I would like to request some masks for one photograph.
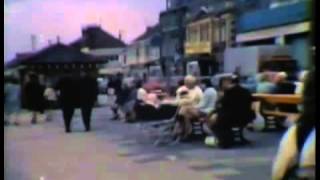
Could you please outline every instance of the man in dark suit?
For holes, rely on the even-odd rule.
[[[87,132],[91,129],[90,125],[92,109],[97,99],[98,91],[98,84],[95,78],[83,73],[82,72],[81,76],[74,74],[68,74],[62,78],[61,78],[56,87],[56,89],[60,92],[59,96],[59,100],[63,115],[65,126],[65,131],[68,133],[72,132],[70,126],[74,111],[77,108],[81,108],[81,111],[84,125]]]
[[[255,114],[251,107],[253,99],[251,95],[250,91],[240,86],[238,77],[232,77],[232,81],[227,90],[225,90],[224,94],[217,106],[217,117],[216,121],[212,126],[212,130],[218,139],[220,147],[227,148],[233,145],[233,140],[232,127],[236,126],[239,127],[245,127],[249,123],[253,121],[255,117]]]

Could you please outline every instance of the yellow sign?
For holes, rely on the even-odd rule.
[[[206,53],[211,54],[212,52],[212,43],[210,42],[198,42],[192,43],[188,42],[190,43],[185,43],[185,52],[187,55],[198,54],[202,54]]]

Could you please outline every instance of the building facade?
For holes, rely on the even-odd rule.
[[[311,54],[311,49],[309,40],[311,25],[309,8],[311,3],[310,1],[295,1],[275,1],[270,4],[269,8],[264,9],[253,12],[244,13],[238,20],[236,41],[239,46],[268,45],[272,45],[276,44],[281,45],[289,45],[292,58],[296,60],[300,69],[304,69],[308,68],[308,64]]]
[[[185,58],[191,61],[197,61],[200,69],[200,75],[204,76],[208,76],[217,73],[222,66],[223,60],[223,53],[225,48],[233,46],[234,29],[234,15],[232,9],[230,12],[228,11],[221,13],[214,12],[210,13],[202,12],[187,24],[186,31],[185,54]]]
[[[75,48],[86,54],[90,55],[98,59],[102,62],[104,62],[103,66],[101,67],[99,71],[101,75],[122,73],[123,68],[120,62],[124,60],[122,54],[125,49],[126,45],[121,39],[121,35],[120,33],[118,39],[100,27],[96,25],[92,25],[82,29],[82,36],[77,40],[69,45]]]
[[[145,75],[143,74],[148,74],[149,72],[149,67],[153,65],[159,65],[160,53],[160,28],[158,24],[156,25],[151,27],[147,27],[146,31],[134,40],[131,44],[127,46],[124,52],[125,54],[126,59],[124,63],[128,72],[130,76],[135,76],[141,78]]]

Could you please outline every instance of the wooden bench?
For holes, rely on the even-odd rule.
[[[283,111],[278,110],[277,105],[278,104],[298,105],[302,103],[302,96],[298,95],[287,94],[281,95],[283,94],[253,94],[254,99],[259,103],[255,105],[255,110],[256,112],[260,112],[264,117],[265,121],[265,130],[270,129],[270,126],[272,126],[278,123],[277,121],[280,120],[284,120],[288,118],[288,117],[292,117],[294,118],[289,118],[293,121],[295,121],[300,115],[300,113],[283,112]],[[275,106],[275,110],[267,110],[262,108],[264,107],[261,107],[261,102],[265,102]]]

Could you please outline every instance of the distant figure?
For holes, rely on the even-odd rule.
[[[114,91],[116,98],[116,106],[113,106],[112,110],[114,115],[112,119],[111,117],[112,120],[116,120],[120,117],[118,115],[119,101],[122,101],[123,99],[123,98],[119,96],[122,96],[124,94],[122,86],[123,85],[122,81],[122,77],[121,74],[117,74],[117,76],[113,77],[110,82],[108,88],[114,89]]]
[[[21,88],[19,84],[18,78],[12,77],[5,77],[5,81],[4,90],[5,98],[4,109],[5,117],[4,121],[5,125],[8,124],[12,123],[18,125],[18,116],[21,110]]]
[[[48,109],[52,109],[56,107],[57,96],[55,91],[51,84],[52,83],[47,83],[46,88],[44,92],[45,99],[47,100],[47,107]]]
[[[50,121],[51,121],[53,117],[53,113],[52,109],[58,108],[57,107],[57,95],[54,89],[51,84],[51,83],[48,82],[46,86],[47,86],[44,92],[44,96],[46,100],[46,105],[47,113],[46,111],[47,116],[47,120]]]
[[[223,148],[228,148],[232,146],[234,142],[233,143],[232,127],[236,126],[245,127],[249,123],[253,121],[255,117],[255,112],[251,109],[251,105],[253,100],[250,91],[240,86],[238,77],[234,77],[231,84],[229,86],[225,91],[223,96],[219,103],[219,105],[217,108],[217,118],[215,123],[211,127],[218,141],[219,146]]]
[[[30,81],[26,83],[24,91],[25,91],[26,107],[26,108],[32,112],[32,118],[31,122],[32,124],[36,124],[39,116],[44,113],[45,107],[45,103],[44,92],[45,88],[44,86],[40,84],[38,75],[34,74],[30,74],[31,75],[29,77]]]
[[[72,74],[68,74],[62,78],[61,78],[56,87],[56,89],[60,92],[59,99],[60,105],[62,109],[64,120],[66,133],[71,133],[71,128],[70,126],[74,111],[77,108],[81,108],[82,117],[85,128],[88,133],[91,129],[90,123],[92,110],[97,99],[98,91],[98,84],[96,79],[86,74],[82,73],[80,77]]]

